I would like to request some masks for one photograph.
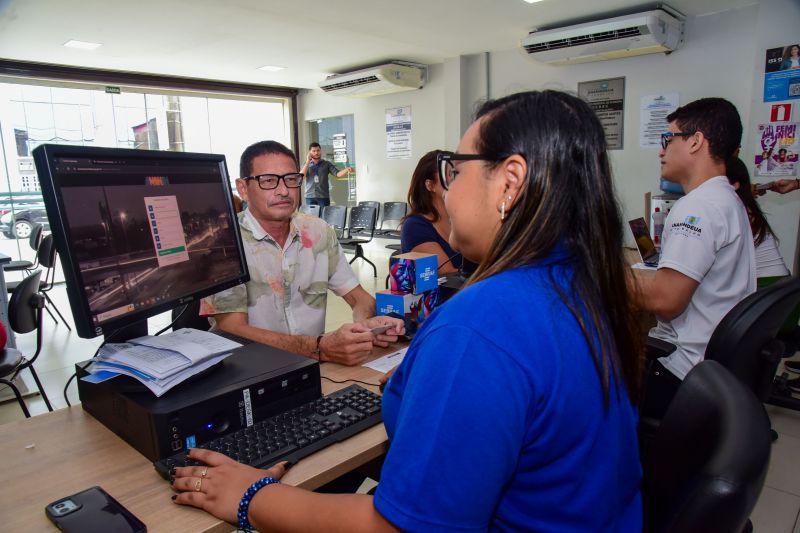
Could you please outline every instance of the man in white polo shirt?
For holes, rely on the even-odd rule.
[[[715,328],[731,308],[756,289],[755,255],[752,235],[746,210],[725,175],[726,161],[734,156],[741,142],[742,127],[738,112],[730,102],[720,98],[706,98],[689,103],[668,116],[669,131],[662,135],[661,164],[662,178],[682,185],[686,195],[677,201],[665,221],[659,265],[655,277],[638,280],[637,304],[656,315],[658,323],[649,335],[676,345],[674,353],[654,361],[646,381],[642,412],[648,416],[661,417],[686,374],[704,358],[706,346]]]

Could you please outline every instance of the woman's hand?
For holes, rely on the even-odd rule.
[[[219,518],[233,524],[237,524],[237,515],[239,503],[245,492],[254,482],[264,477],[272,477],[278,481],[287,471],[287,462],[281,463],[266,470],[257,469],[237,462],[221,453],[196,448],[189,451],[190,458],[204,463],[208,466],[179,467],[174,469],[172,488],[179,493],[172,497],[177,504],[193,506],[202,509]],[[260,490],[269,490],[268,486]]]

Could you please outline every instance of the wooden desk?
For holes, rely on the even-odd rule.
[[[3,530],[17,532],[57,531],[45,516],[44,507],[55,500],[95,485],[100,485],[146,524],[149,532],[229,532],[236,529],[201,510],[176,505],[171,501],[172,490],[153,468],[152,463],[77,406],[0,426],[0,516]],[[282,482],[313,489],[386,453],[388,446],[387,436],[381,424],[322,450],[302,460],[287,473]],[[325,362],[321,368],[322,375],[337,380],[356,379],[377,383],[380,373],[365,367],[347,367]],[[346,386],[322,379],[322,389],[325,394]],[[386,349],[376,350],[375,358],[397,350],[398,344]],[[378,387],[367,387],[378,393]]]

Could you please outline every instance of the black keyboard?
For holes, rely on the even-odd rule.
[[[239,462],[259,468],[265,468],[284,460],[296,461],[332,444],[341,441],[382,422],[380,396],[354,384],[296,408],[274,416],[251,426],[231,433],[200,445],[197,447],[221,452]],[[160,475],[168,481],[170,470],[174,467],[192,466],[202,464],[187,458],[187,452],[183,452],[158,461],[153,464]]]

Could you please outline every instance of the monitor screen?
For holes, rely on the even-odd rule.
[[[68,294],[77,330],[80,336],[87,338],[109,333],[185,303],[226,289],[249,279],[231,194],[230,185],[224,156],[220,155],[53,145],[41,145],[33,153],[45,205],[66,280]]]

